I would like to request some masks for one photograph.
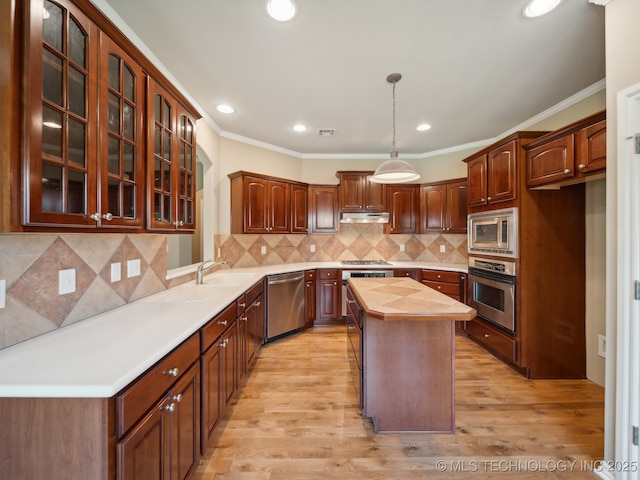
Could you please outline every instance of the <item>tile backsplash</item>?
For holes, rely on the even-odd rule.
[[[169,280],[165,280],[167,264],[167,244],[165,235],[153,234],[82,234],[10,233],[0,235],[0,280],[6,280],[6,307],[0,310],[0,349],[57,329],[134,301],[192,279],[194,274]],[[268,235],[216,235],[214,241],[220,252],[219,257],[227,261],[230,267],[244,267],[313,261],[336,261],[346,259],[377,259],[395,261],[420,261],[438,263],[467,263],[466,236],[458,234],[386,235],[382,224],[350,225],[344,224],[337,235],[272,234]],[[59,295],[59,270],[75,269],[75,292]],[[128,260],[140,260],[140,275],[127,277],[127,264]],[[111,283],[111,269],[113,263],[120,264],[121,279]]]

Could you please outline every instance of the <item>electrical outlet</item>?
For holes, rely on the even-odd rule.
[[[62,295],[75,292],[76,290],[76,269],[67,269],[65,270],[59,270],[59,295]]]
[[[440,245],[439,249],[440,253],[446,253],[446,247],[443,243],[443,245]]]
[[[405,250],[405,244],[400,244],[399,247],[401,252],[404,252]]]
[[[111,282],[117,282],[121,280],[121,263],[119,262],[115,262],[111,264]]]
[[[0,309],[4,309],[6,306],[6,280],[4,279],[0,279]]]
[[[313,243],[311,246],[310,244],[310,252],[314,253],[316,251],[316,247]]]
[[[602,335],[598,335],[598,355],[603,358],[606,358],[606,337]]]
[[[261,246],[261,254],[264,255],[266,254],[266,246]]]
[[[139,276],[141,272],[140,269],[141,269],[140,264],[140,259],[135,259],[131,260],[127,260],[127,277],[129,278],[137,276]]]

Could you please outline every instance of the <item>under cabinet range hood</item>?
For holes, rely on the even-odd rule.
[[[341,212],[340,223],[389,223],[389,212]]]

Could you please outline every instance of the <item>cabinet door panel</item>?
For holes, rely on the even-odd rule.
[[[387,233],[416,233],[417,229],[418,208],[419,204],[418,199],[418,185],[405,186],[389,185],[388,191],[389,197],[389,201],[390,219],[387,225]]]
[[[169,394],[169,403],[175,407],[171,415],[171,467],[172,471],[171,478],[181,480],[185,479],[197,466],[200,454],[200,378],[198,364],[196,363],[186,372]]]
[[[116,445],[117,480],[136,480],[140,479],[163,480],[170,480],[170,416],[166,409],[169,404],[167,399],[155,406],[147,416],[124,438]]]
[[[338,211],[338,187],[334,186],[318,187],[311,186],[309,190],[310,194],[310,205],[311,209],[310,216],[310,233],[337,233],[339,225]]]
[[[447,200],[446,217],[447,231],[450,233],[467,233],[467,217],[468,193],[467,182],[459,182],[447,185]]]
[[[370,181],[371,175],[366,176],[365,189],[365,209],[369,211],[385,211],[387,207],[386,190],[386,185]]]
[[[483,155],[469,162],[467,166],[468,180],[468,206],[471,207],[485,205],[487,202],[487,155]]]
[[[202,373],[202,432],[201,436],[202,440],[201,453],[204,454],[208,445],[208,441],[213,434],[214,430],[217,425],[222,413],[220,383],[221,385],[221,348],[217,343],[209,348],[202,357],[201,361]]]
[[[512,200],[516,199],[516,141],[515,140],[506,144],[491,151],[488,155],[487,160],[488,186],[487,191],[488,195],[486,200],[490,203]]]
[[[308,189],[306,186],[296,185],[292,185],[291,190],[291,233],[308,233]]]
[[[319,307],[318,315],[320,319],[333,320],[341,318],[341,305],[339,291],[338,280],[320,280],[319,283],[318,307]]]
[[[587,174],[606,170],[606,119],[582,130],[577,133],[576,160],[576,166],[581,174]]]
[[[269,233],[289,233],[290,209],[290,185],[283,182],[269,182],[269,207],[270,215],[268,229]]]
[[[568,135],[563,137],[531,149],[527,153],[527,187],[543,185],[548,183],[574,177],[574,139],[573,135]]]
[[[340,209],[348,211],[360,211],[364,209],[364,196],[365,178],[360,174],[340,174]]]
[[[264,180],[251,177],[244,177],[244,193],[245,191],[244,206],[245,210],[244,214],[245,224],[244,229],[245,233],[263,233],[267,232],[268,223],[268,182]]]
[[[421,232],[441,232],[445,230],[446,191],[446,185],[431,185],[429,186],[423,186],[421,190],[421,201],[423,210]]]

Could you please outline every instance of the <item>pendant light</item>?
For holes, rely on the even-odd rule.
[[[393,101],[393,129],[392,146],[390,154],[390,159],[381,164],[370,178],[370,181],[377,183],[403,183],[417,180],[421,177],[413,168],[410,164],[398,158],[398,151],[396,147],[395,136],[396,129],[395,120],[395,84],[402,78],[400,73],[393,73],[387,76],[386,80],[393,85],[392,95]]]

